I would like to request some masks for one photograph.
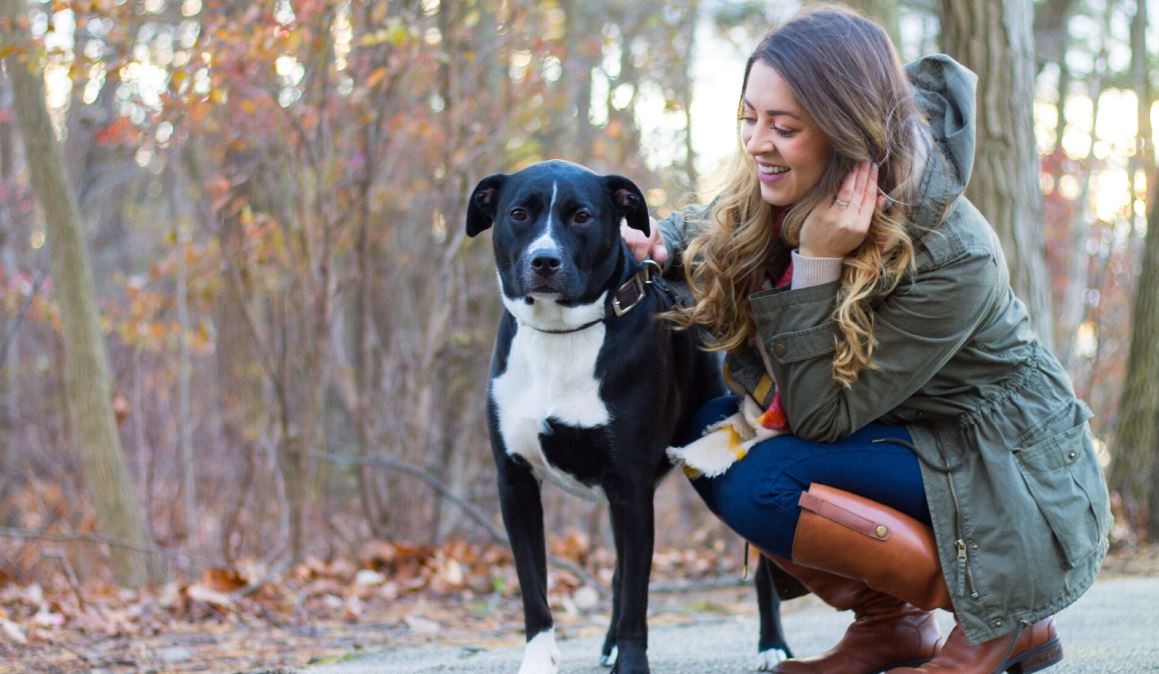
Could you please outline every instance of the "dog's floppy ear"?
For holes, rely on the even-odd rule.
[[[469,237],[473,237],[492,226],[495,217],[499,193],[508,176],[504,174],[495,174],[481,180],[473,191],[469,200],[466,224],[466,231]]]
[[[609,175],[604,178],[613,202],[615,203],[621,215],[626,219],[629,226],[642,232],[646,235],[650,235],[650,218],[644,197],[641,191],[632,181],[625,177],[617,175]]]

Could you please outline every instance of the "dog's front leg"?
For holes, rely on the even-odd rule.
[[[619,619],[621,612],[621,581],[623,574],[624,555],[620,553],[620,542],[617,538],[614,542],[617,550],[614,573],[612,581],[612,609],[611,618],[605,640],[601,649],[600,664],[606,667],[614,666],[618,653],[616,639]]]
[[[553,623],[547,597],[546,555],[542,507],[539,482],[525,464],[505,456],[498,464],[501,512],[511,545],[522,595],[527,643],[519,674],[557,674],[562,656],[554,639]]]
[[[654,525],[653,492],[651,484],[628,484],[614,496],[609,493],[612,525],[618,555],[622,557],[618,582],[619,608],[615,627],[617,656],[612,670],[613,674],[646,674],[650,672],[647,657],[647,619],[648,590],[654,543]]]

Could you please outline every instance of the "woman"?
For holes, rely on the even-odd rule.
[[[638,257],[648,254],[686,272],[695,301],[674,318],[681,326],[705,328],[714,349],[726,351],[726,380],[736,397],[714,401],[701,412],[691,448],[674,451],[712,511],[825,601],[857,616],[841,641],[823,656],[781,662],[774,671],[785,673],[952,672],[1035,672],[1062,659],[1052,616],[1090,587],[1107,549],[1110,517],[1107,493],[1086,422],[1090,415],[1057,360],[1036,341],[1022,303],[1013,295],[998,238],[980,213],[962,196],[973,165],[974,75],[945,55],[925,58],[903,69],[882,29],[848,11],[828,8],[803,13],[766,36],[747,63],[741,105],[740,152],[724,191],[708,208],[693,208],[662,221],[652,239],[628,238]],[[952,609],[957,623],[943,646],[931,610]]]

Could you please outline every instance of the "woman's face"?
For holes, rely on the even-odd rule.
[[[755,160],[762,198],[774,206],[789,206],[797,202],[817,184],[824,173],[830,156],[829,140],[810,116],[797,102],[784,78],[770,65],[758,60],[751,67],[743,99],[743,109],[741,125],[741,139],[745,149]]]

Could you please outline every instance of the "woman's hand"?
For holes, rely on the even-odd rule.
[[[658,221],[650,217],[650,235],[646,235],[639,230],[630,228],[625,224],[621,225],[620,232],[622,237],[638,262],[650,258],[662,265],[668,260],[669,254],[659,231]]]
[[[879,196],[877,190],[878,166],[870,162],[861,162],[845,178],[833,202],[817,206],[807,217],[800,231],[798,254],[809,257],[843,257],[860,246],[867,236],[874,209],[885,205],[885,195]]]

